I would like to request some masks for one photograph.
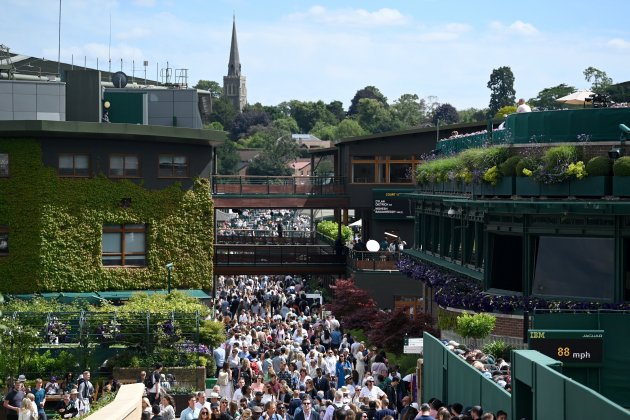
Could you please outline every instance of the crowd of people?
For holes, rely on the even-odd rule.
[[[56,377],[52,377],[45,385],[40,377],[35,380],[34,386],[30,387],[26,385],[26,375],[19,375],[11,390],[6,395],[3,402],[7,420],[48,420],[45,410],[46,400],[58,395],[61,397],[55,409],[56,414],[63,419],[83,416],[90,412],[95,390],[91,380],[91,375],[89,371],[84,371],[75,381],[71,373],[67,374],[62,385],[58,382]]]
[[[243,232],[251,232],[257,235],[263,235],[280,237],[283,236],[283,232],[292,231],[307,232],[311,232],[311,217],[298,210],[280,209],[244,209],[234,215],[229,220],[225,220],[218,228],[218,235],[222,236],[237,235]]]
[[[466,419],[502,419],[501,414],[483,413],[480,407],[463,408],[459,403],[447,407],[435,398],[426,404],[417,405],[412,388],[413,375],[402,376],[398,366],[389,363],[384,351],[355,339],[332,314],[322,314],[319,300],[308,299],[309,283],[304,278],[288,276],[236,276],[220,277],[217,282],[216,319],[225,325],[227,340],[213,350],[217,382],[213,389],[190,395],[187,406],[180,415],[180,419],[250,420],[419,420],[461,418]],[[147,386],[148,395],[143,404],[146,419],[171,420],[175,418],[174,401],[163,388],[164,377],[158,365]]]

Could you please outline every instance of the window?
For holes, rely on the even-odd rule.
[[[489,288],[520,292],[522,291],[522,252],[523,248],[522,244],[523,240],[521,236],[501,235],[490,235],[491,257],[490,267]]]
[[[146,226],[143,224],[129,224],[123,225],[109,224],[103,226],[102,247],[102,264],[105,266],[146,266],[146,244],[145,240],[146,234]]]
[[[352,183],[411,183],[413,170],[420,161],[413,156],[406,157],[402,156],[352,156]]]
[[[158,176],[164,178],[183,178],[188,177],[188,159],[186,156],[176,155],[159,155],[159,171]]]
[[[9,175],[9,155],[5,153],[0,153],[0,177],[8,177]]]
[[[139,159],[137,155],[110,155],[109,176],[112,177],[139,177],[140,173],[139,168]]]
[[[5,256],[9,254],[9,244],[8,240],[9,240],[8,228],[5,226],[0,226],[0,257]]]
[[[540,236],[537,242],[535,269],[532,287],[532,295],[548,297],[575,297],[593,299],[613,299],[614,285],[614,238],[574,237],[562,237]]]
[[[58,173],[60,176],[77,177],[89,177],[89,156],[85,154],[60,154],[58,162]]]

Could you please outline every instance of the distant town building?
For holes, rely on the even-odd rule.
[[[235,18],[233,21],[233,26],[230,53],[228,65],[228,74],[223,79],[223,92],[225,97],[233,104],[234,108],[241,112],[247,103],[246,77],[241,74],[241,65],[239,55],[235,22]]]
[[[297,143],[298,147],[305,149],[322,148],[327,148],[331,146],[331,142],[327,140],[322,140],[310,134],[293,134],[292,139]]]
[[[311,176],[311,163],[310,159],[299,159],[289,164],[293,172],[292,175],[295,176]]]

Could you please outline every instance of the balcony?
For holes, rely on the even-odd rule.
[[[242,196],[251,195],[320,196],[332,196],[345,194],[345,177],[327,176],[320,177],[314,176],[247,176],[215,175],[211,178],[212,186],[212,195],[233,195]]]

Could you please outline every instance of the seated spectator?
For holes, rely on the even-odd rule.
[[[54,395],[59,394],[60,390],[60,386],[55,376],[51,377],[50,381],[46,383],[45,387],[45,391],[47,395]]]

